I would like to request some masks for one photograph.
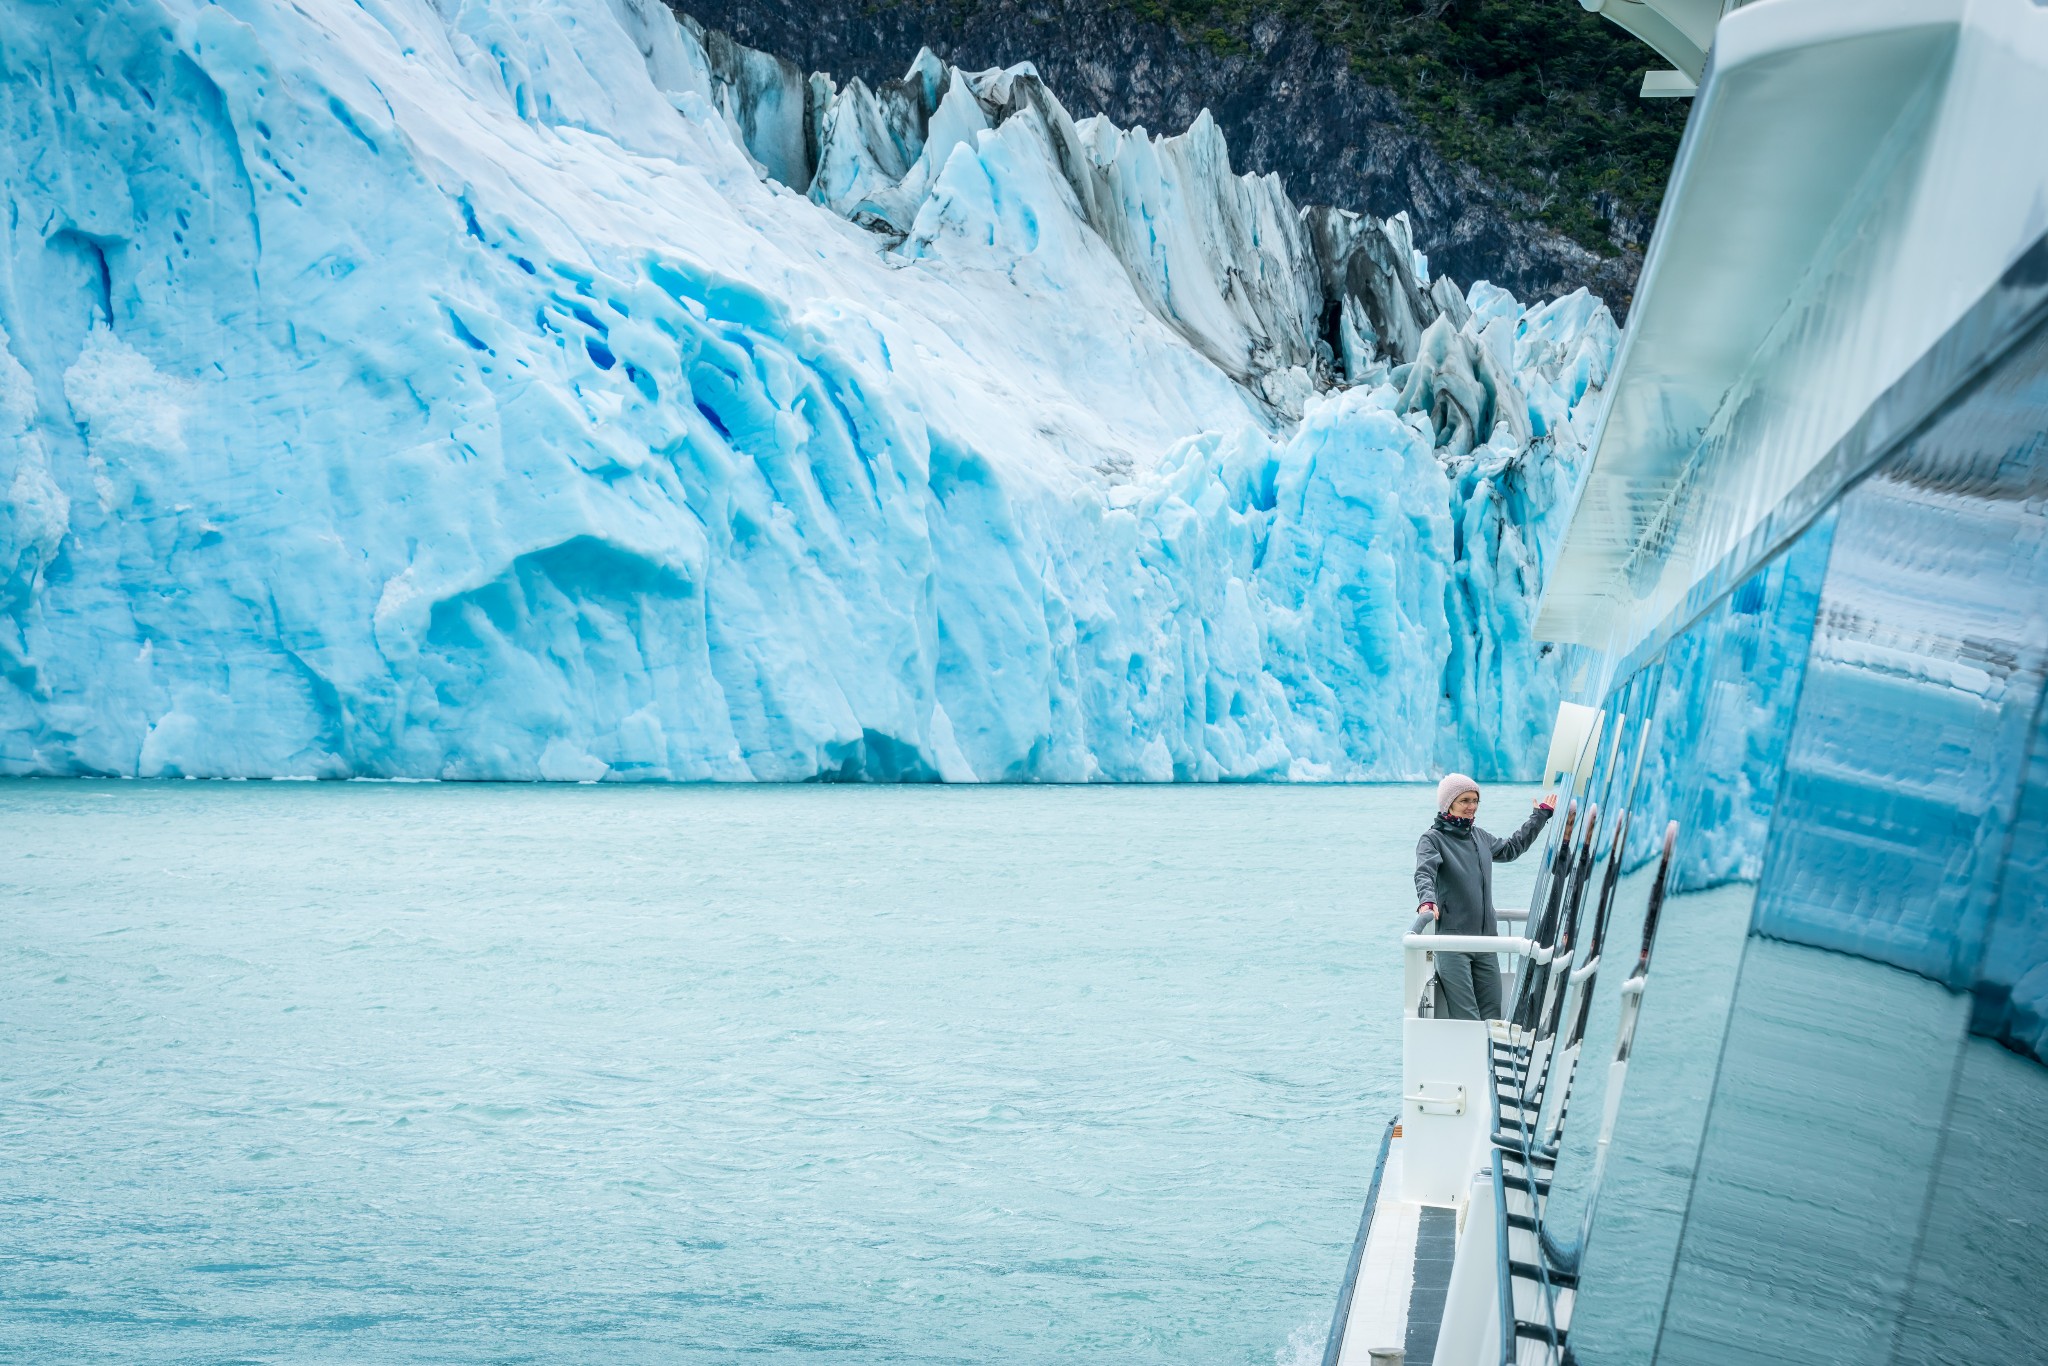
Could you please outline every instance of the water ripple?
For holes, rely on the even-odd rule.
[[[1,782],[0,1001],[0,1359],[28,1361],[720,1362],[818,1357],[846,1363],[1274,1363],[1315,1358],[1396,1078],[1396,946],[1427,789],[999,790],[489,788],[442,785]]]

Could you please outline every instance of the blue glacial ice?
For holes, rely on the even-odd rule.
[[[922,54],[901,83],[841,87],[678,19],[656,0],[119,1],[95,7],[25,1],[0,9],[0,490],[0,773],[553,779],[1341,780],[1534,770],[1562,675],[1530,633],[1544,566],[1562,531],[1617,336],[1607,310],[1584,293],[1526,309],[1492,285],[1431,280],[1401,221],[1294,207],[1272,177],[1237,176],[1210,120],[1171,138],[1070,117],[1027,67],[966,74]]]

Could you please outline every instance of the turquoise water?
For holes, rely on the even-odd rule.
[[[0,1107],[0,1359],[30,1361],[1116,1362],[1267,1363],[1317,1359],[1398,1070],[1395,992],[1413,841],[1431,805],[1426,788],[759,789],[32,782],[0,785]],[[1508,897],[1526,894],[1527,866],[1502,873]]]

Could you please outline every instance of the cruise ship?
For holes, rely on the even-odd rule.
[[[1672,65],[1645,78],[1642,95],[1694,101],[1572,522],[1550,569],[1539,634],[1564,644],[1575,676],[1548,763],[1569,799],[1553,822],[1533,904],[1488,938],[1406,934],[1401,1102],[1378,1139],[1378,1158],[1324,1353],[1324,1366],[1701,1363],[2048,1363],[2048,229],[2048,4],[2033,0],[1580,0],[1643,40]],[[1499,954],[1505,1021],[1443,1019],[1430,971],[1436,949]]]

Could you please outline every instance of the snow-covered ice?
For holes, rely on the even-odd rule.
[[[842,88],[676,20],[657,0],[112,1],[92,7],[23,1],[0,10],[0,491],[0,772],[667,780],[938,777],[956,780],[1355,779],[1534,769],[1561,681],[1529,634],[1543,565],[1561,532],[1617,334],[1605,309],[1584,293],[1526,310],[1498,289],[1428,280],[1402,224],[1292,206],[1272,178],[1237,177],[1209,120],[1172,139],[1070,117],[1027,69],[963,74],[923,54],[902,83]]]

